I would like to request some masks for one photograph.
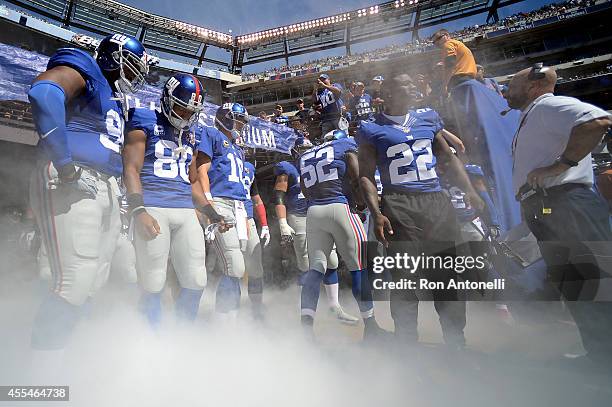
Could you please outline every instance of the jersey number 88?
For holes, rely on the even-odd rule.
[[[188,168],[189,164],[193,155],[192,147],[184,146],[185,152],[180,153],[177,158],[174,152],[178,147],[176,143],[170,140],[159,140],[155,145],[155,155],[156,159],[154,163],[154,173],[157,177],[173,179],[179,175],[185,182],[189,183]]]

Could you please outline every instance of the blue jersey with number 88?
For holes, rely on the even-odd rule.
[[[324,205],[334,203],[342,203],[347,204],[350,192],[350,188],[346,174],[347,170],[345,159],[346,154],[351,151],[357,152],[357,146],[353,138],[345,138],[337,140],[333,140],[315,147],[303,153],[299,160],[301,179],[307,191],[308,201],[308,206],[317,205]]]
[[[66,131],[68,146],[74,162],[112,176],[120,176],[123,169],[120,151],[123,145],[124,137],[124,120],[121,102],[117,100],[112,89],[97,63],[90,55],[81,50],[70,48],[64,48],[57,51],[48,61],[47,70],[59,66],[65,66],[75,69],[84,79],[86,84],[85,91],[68,104],[66,112]]]
[[[211,164],[208,173],[210,185],[210,191],[213,197],[220,197],[242,201],[246,201],[246,195],[243,178],[244,176],[244,154],[241,148],[235,144],[219,130],[213,127],[203,127],[201,142],[198,149],[202,153],[211,158]]]
[[[200,142],[200,135],[193,132],[183,132],[181,143],[184,149],[179,149],[178,140],[178,131],[172,126],[161,112],[144,108],[130,109],[128,114],[127,131],[138,129],[145,131],[146,139],[145,156],[140,176],[145,206],[173,208],[193,208],[191,185],[189,178],[189,166],[193,158],[193,153],[197,148]]]
[[[399,123],[382,114],[376,116],[373,122],[361,122],[357,135],[357,142],[370,144],[375,146],[377,154],[377,165],[380,172],[383,191],[416,192],[436,192],[441,190],[440,183],[435,169],[436,159],[432,151],[432,146],[435,135],[444,128],[441,118],[435,111],[430,109],[419,109],[415,111],[409,111],[407,115],[402,117]]]

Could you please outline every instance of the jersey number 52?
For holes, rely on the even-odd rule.
[[[301,178],[303,179],[305,188],[309,188],[318,182],[324,182],[338,179],[338,171],[334,168],[326,168],[334,161],[334,151],[332,146],[328,146],[328,147],[315,151],[304,154],[301,159]],[[305,165],[305,163],[314,157],[317,161],[316,164]]]

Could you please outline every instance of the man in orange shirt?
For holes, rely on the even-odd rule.
[[[444,65],[444,80],[442,89],[444,94],[460,83],[470,79],[474,79],[477,71],[474,57],[470,49],[459,40],[451,39],[449,32],[445,29],[440,29],[433,34],[431,38],[434,45],[442,50],[442,61]]]

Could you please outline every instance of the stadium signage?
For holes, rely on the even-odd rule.
[[[97,39],[86,35],[80,34],[76,34],[71,38],[71,42],[76,44],[84,48],[91,49],[95,49],[99,46],[100,42],[101,41]]]
[[[289,154],[295,143],[297,135],[292,128],[261,120],[257,118],[251,117],[249,124],[248,129],[238,142],[241,146],[280,152]],[[214,123],[216,112],[219,106],[208,103],[205,103],[204,109],[199,119],[200,126],[215,127]]]
[[[575,10],[571,12],[563,14],[558,16],[558,19],[561,20],[572,18],[583,15],[587,14],[587,13],[586,9],[582,9],[578,10]]]

